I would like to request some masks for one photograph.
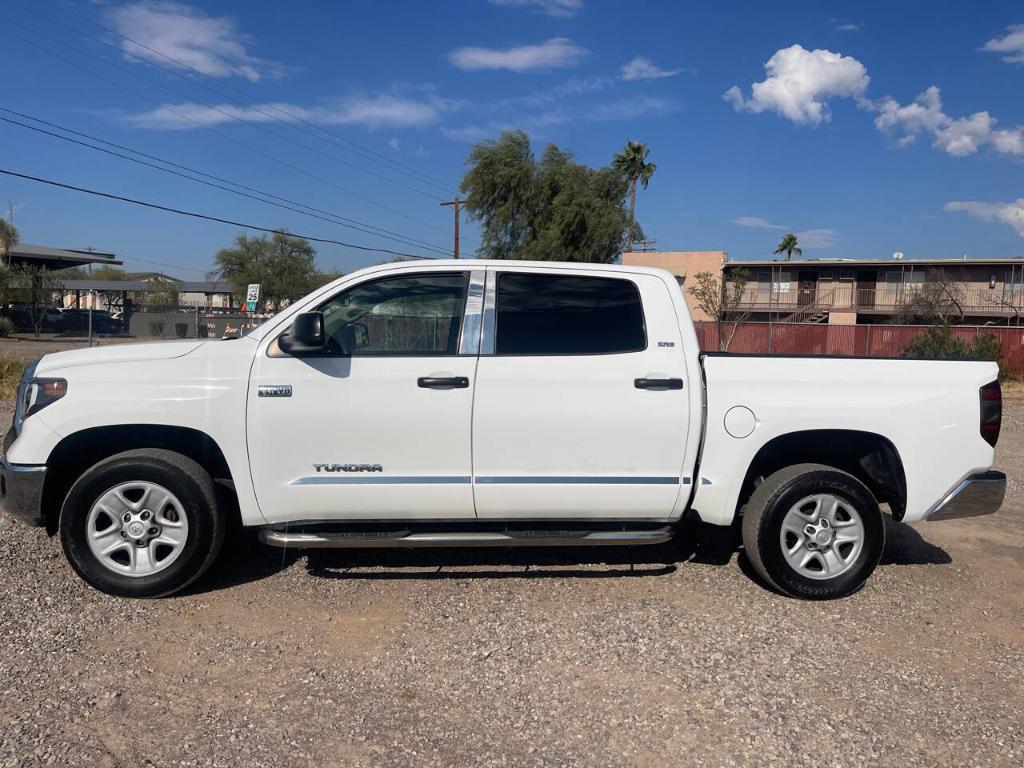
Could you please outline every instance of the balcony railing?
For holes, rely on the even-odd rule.
[[[801,312],[816,308],[828,310],[895,312],[913,303],[921,289],[917,286],[908,286],[872,288],[856,288],[852,286],[823,284],[816,286],[783,290],[779,288],[749,287],[745,290],[740,306],[744,311],[789,312]],[[1000,287],[995,289],[981,288],[959,289],[955,302],[949,298],[943,302],[953,312],[959,303],[965,314],[978,313],[1011,315],[1024,314],[1024,289],[1009,292]]]

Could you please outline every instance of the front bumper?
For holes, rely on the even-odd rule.
[[[42,499],[46,467],[35,465],[16,465],[9,462],[4,454],[0,454],[0,505],[13,517],[32,526],[42,526],[44,522],[42,511]]]
[[[925,519],[932,521],[978,516],[996,512],[1002,504],[1006,488],[1006,476],[1003,472],[991,470],[986,472],[969,475],[952,489],[926,514]]]

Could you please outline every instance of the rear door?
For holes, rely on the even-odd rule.
[[[477,368],[473,426],[474,491],[478,518],[664,518],[671,514],[684,479],[682,475],[689,413],[686,374],[679,323],[667,284],[654,274],[618,272],[596,275],[581,269],[490,270],[488,274],[480,357]]]

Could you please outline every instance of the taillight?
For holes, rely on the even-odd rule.
[[[990,445],[995,446],[999,437],[1001,424],[1002,408],[1001,389],[998,381],[993,381],[981,387],[979,392],[980,402],[980,434]]]

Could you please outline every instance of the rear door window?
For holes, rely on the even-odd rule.
[[[500,273],[497,279],[495,345],[495,355],[588,355],[636,352],[646,349],[646,334],[641,298],[636,285],[628,279],[531,273]]]

